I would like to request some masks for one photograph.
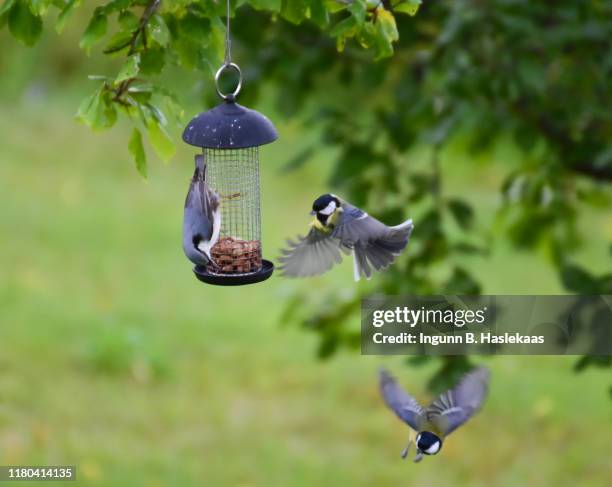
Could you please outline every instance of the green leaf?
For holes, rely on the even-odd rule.
[[[205,64],[207,63],[212,72],[214,73],[223,60],[224,52],[225,27],[219,18],[213,18],[211,24],[211,29],[208,38],[208,45],[202,49],[200,53]]]
[[[116,85],[117,84],[128,79],[133,78],[137,76],[139,71],[140,57],[140,53],[135,54],[128,57],[128,58],[119,72],[115,80]]]
[[[143,144],[140,130],[138,128],[134,128],[128,144],[128,148],[134,159],[138,171],[145,179],[147,176],[147,162]]]
[[[377,9],[376,26],[379,39],[377,46],[378,54],[377,58],[388,57],[393,54],[393,48],[392,44],[399,39],[399,35],[394,16],[390,12],[383,8]]]
[[[314,23],[316,23],[319,27],[323,27],[327,25],[329,21],[329,16],[323,0],[312,0],[310,7],[310,17]]]
[[[367,8],[367,4],[366,0],[353,0],[348,7],[348,9],[359,25],[365,22]]]
[[[0,8],[0,15],[7,13],[15,2],[15,0],[5,0],[5,1]]]
[[[318,345],[317,355],[319,359],[324,360],[331,358],[336,352],[340,343],[339,337],[336,334],[326,333]]]
[[[112,1],[102,7],[101,6],[101,11],[104,15],[108,15],[112,13],[125,10],[131,6],[131,4],[135,4],[146,5],[148,2],[140,0],[135,1],[133,0],[112,0]]]
[[[362,25],[356,36],[359,43],[364,49],[368,49],[374,47],[376,47],[382,42],[385,47],[387,45],[386,41],[379,35],[376,25],[370,22],[367,22]]]
[[[135,103],[144,104],[148,103],[151,99],[152,95],[153,87],[150,83],[144,82],[140,82],[136,81],[136,82],[131,83],[127,91],[130,99],[134,100]]]
[[[117,116],[116,111],[105,85],[102,85],[98,90],[84,100],[81,104],[76,115],[78,120],[95,130],[103,129],[111,127],[115,123]]]
[[[147,104],[146,106],[150,111],[155,120],[160,126],[164,127],[166,126],[168,122],[166,117],[160,108],[152,104]]]
[[[146,51],[142,52],[140,56],[140,72],[144,75],[160,74],[165,65],[166,55],[166,50],[162,48],[154,48],[150,48]]]
[[[399,13],[405,13],[411,16],[415,16],[422,2],[421,0],[404,0],[393,7],[393,11]]]
[[[106,54],[115,54],[121,53],[125,50],[129,48],[132,36],[132,33],[127,31],[119,31],[112,36],[103,51],[105,55]]]
[[[461,228],[465,230],[469,229],[472,225],[474,216],[473,208],[463,201],[458,199],[450,199],[447,203],[449,209],[454,218]]]
[[[464,269],[460,267],[455,267],[452,275],[446,285],[447,288],[446,292],[448,293],[470,295],[476,295],[481,293],[481,285]]]
[[[592,293],[597,294],[597,283],[595,278],[585,270],[575,265],[567,264],[561,268],[561,277],[564,287],[570,291],[582,294],[588,294]]]
[[[30,47],[34,45],[41,35],[43,26],[40,16],[33,14],[26,0],[16,0],[12,5],[8,15],[8,23],[10,32],[17,40]]]
[[[49,7],[53,0],[27,0],[30,9],[33,14],[38,16],[42,16],[46,14]]]
[[[159,86],[154,86],[153,90],[157,98],[161,99],[166,113],[168,114],[168,117],[180,124],[183,122],[184,110],[182,106],[179,102],[177,97],[174,93],[167,89]]]
[[[152,119],[148,125],[148,133],[151,144],[156,153],[164,162],[168,162],[173,156],[175,152],[175,145],[165,128],[156,121],[158,120]]]
[[[392,13],[387,10],[383,8],[379,8],[377,11],[376,23],[380,26],[379,32],[390,42],[393,42],[399,40],[399,35],[396,24],[395,19]]]
[[[132,31],[136,30],[139,26],[140,22],[137,16],[129,10],[125,10],[120,13],[118,19],[119,24],[123,30],[128,31]]]
[[[104,36],[106,34],[108,21],[106,15],[101,10],[97,9],[96,10],[80,40],[79,47],[86,51],[87,55],[89,55],[94,44],[100,41]]]
[[[259,10],[267,10],[273,12],[280,12],[282,7],[282,0],[251,0],[249,3],[254,9]]]
[[[200,68],[203,63],[201,59],[201,50],[191,41],[184,38],[181,38],[172,44],[176,54],[178,61],[182,67],[191,69]]]
[[[352,34],[356,33],[357,29],[357,23],[355,18],[351,16],[341,21],[334,26],[330,31],[330,35],[334,36],[338,36]]]
[[[282,2],[281,15],[286,19],[291,22],[295,24],[299,24],[307,17],[309,10],[309,2],[306,0],[283,0]]]
[[[597,279],[597,290],[598,294],[605,294],[607,295],[612,294],[612,274],[608,274],[601,277]]]
[[[165,47],[169,44],[170,38],[170,32],[163,18],[159,15],[154,15],[150,20],[148,24],[147,29],[150,37],[158,44],[163,47]]]
[[[60,13],[57,21],[55,27],[56,33],[60,33],[63,31],[66,22],[76,7],[78,7],[80,3],[80,0],[68,0],[65,6]]]
[[[202,18],[190,12],[179,20],[178,25],[178,31],[181,38],[188,38],[196,42],[200,42],[204,41],[206,44],[210,34],[211,28],[211,24],[210,19]]]
[[[2,5],[0,8],[0,29],[2,29],[6,24],[8,20],[8,16],[11,8],[14,3],[15,0],[6,0]]]

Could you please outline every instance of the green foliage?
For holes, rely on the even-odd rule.
[[[75,8],[80,4],[80,0],[68,0],[63,8],[60,12],[55,28],[58,33],[62,32],[67,21],[73,12]]]
[[[107,27],[108,21],[107,16],[102,9],[97,9],[90,21],[80,41],[80,48],[86,51],[88,55],[89,55],[93,46],[103,38],[107,31]]]
[[[147,127],[150,140],[153,148],[159,157],[164,161],[168,161],[173,157],[175,150],[174,142],[164,127],[165,121],[159,118],[155,111],[151,109],[152,116],[149,120],[148,127]]]
[[[115,79],[114,83],[117,84],[136,77],[139,72],[140,58],[140,54],[136,53],[128,57],[128,58]]]
[[[96,130],[113,127],[118,114],[124,114],[138,126],[146,128],[150,143],[160,158],[167,160],[172,157],[175,149],[164,120],[168,118],[174,120],[176,113],[165,114],[160,106],[140,89],[137,97],[133,85],[142,81],[139,77],[149,77],[161,74],[169,65],[203,71],[208,75],[218,68],[223,59],[224,39],[224,2],[205,2],[186,0],[163,2],[159,0],[113,0],[95,8],[78,45],[90,56],[96,46],[104,42],[103,53],[112,56],[127,56],[126,61],[116,76],[105,77],[103,86],[82,103],[77,118]],[[343,50],[347,41],[354,38],[362,47],[373,50],[378,58],[393,55],[392,44],[399,39],[393,12],[414,14],[419,3],[412,0],[401,0],[385,7],[385,2],[372,2],[364,0],[341,2],[318,0],[283,1],[279,0],[254,0],[248,3],[255,9],[269,12],[297,25],[307,21],[325,29],[332,23],[331,35],[337,39],[338,50]],[[30,47],[36,42],[42,33],[42,18],[52,6],[59,11],[55,29],[60,34],[75,9],[81,5],[80,0],[7,0],[0,9],[0,26],[7,22],[12,35]],[[166,88],[152,84],[149,94]],[[109,25],[116,26],[109,36]],[[141,161],[136,160],[137,167],[143,167]]]
[[[128,147],[135,161],[137,169],[142,176],[146,178],[147,176],[147,169],[146,156],[142,140],[142,136],[138,128],[134,128],[129,142]]]
[[[405,13],[412,16],[416,15],[417,12],[422,2],[421,0],[406,0],[408,1],[398,2],[393,5],[393,11],[400,13]]]
[[[10,6],[8,13],[8,24],[11,34],[22,43],[28,46],[33,46],[39,38],[42,32],[43,26],[40,16],[33,7],[32,2],[24,0],[14,0],[6,3],[5,7]]]
[[[116,110],[110,98],[110,93],[108,89],[108,85],[104,83],[89,97],[84,100],[78,110],[76,117],[83,123],[94,129],[104,129],[113,126],[116,120]]]

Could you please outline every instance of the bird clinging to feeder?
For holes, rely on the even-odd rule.
[[[304,237],[298,237],[298,242],[288,241],[290,247],[282,251],[282,255],[279,259],[283,275],[290,277],[304,277],[322,274],[341,261],[341,254],[353,254],[355,280],[359,280],[362,275],[369,279],[372,274],[372,268],[376,271],[386,269],[407,246],[413,227],[412,219],[408,220],[399,225],[390,227],[333,194],[324,194],[314,201],[311,214],[315,216],[308,234]]]
[[[209,188],[207,178],[207,166],[203,155],[195,155],[196,166],[185,203],[184,213],[183,248],[186,256],[196,265],[218,267],[211,255],[211,249],[218,242],[221,225],[220,196]]]
[[[380,391],[387,406],[403,421],[412,429],[408,444],[401,454],[402,458],[407,457],[411,444],[415,443],[417,452],[414,461],[419,462],[426,455],[436,455],[442,447],[445,437],[462,425],[480,409],[488,393],[489,373],[485,367],[477,367],[463,376],[456,386],[442,394],[428,406],[424,408],[409,394],[400,387],[392,376],[382,368],[380,372]]]
[[[262,259],[259,160],[259,146],[269,143],[277,139],[278,135],[274,126],[264,115],[235,103],[242,86],[242,74],[239,66],[231,61],[230,22],[230,5],[227,1],[227,11],[225,61],[215,75],[216,90],[223,101],[220,105],[193,118],[184,130],[183,141],[202,149],[200,177],[196,166],[194,178],[201,177],[195,187],[201,197],[196,197],[192,194],[193,182],[186,202],[183,230],[183,244],[187,257],[195,264],[194,271],[197,278],[206,283],[220,285],[238,285],[259,282],[269,278],[274,268],[272,262]],[[224,94],[219,87],[219,80],[224,71],[234,71],[239,78],[233,93]]]

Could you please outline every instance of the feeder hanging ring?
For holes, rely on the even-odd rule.
[[[240,91],[242,86],[242,73],[238,65],[232,62],[224,63],[217,71],[214,78],[216,90],[219,96],[224,100],[233,101]],[[225,70],[230,68],[236,71],[238,75],[238,83],[236,87],[232,93],[228,94],[223,94],[219,86],[219,82],[221,75]]]

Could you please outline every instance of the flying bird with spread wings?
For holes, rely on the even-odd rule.
[[[368,280],[372,275],[372,269],[378,271],[383,270],[393,263],[406,247],[413,228],[412,220],[408,220],[399,225],[390,227],[333,194],[324,194],[314,201],[311,214],[316,216],[306,237],[298,237],[297,242],[288,240],[289,247],[283,251],[279,259],[284,277],[307,277],[321,274],[327,271],[342,260],[342,254],[352,254],[354,261],[354,276],[357,281],[364,275]]]
[[[403,421],[412,429],[408,444],[401,454],[402,458],[406,458],[413,442],[416,446],[415,463],[420,461],[424,455],[434,455],[439,452],[446,437],[462,425],[481,409],[488,392],[489,376],[488,368],[478,367],[464,375],[455,387],[443,393],[428,406],[424,408],[409,394],[399,386],[393,377],[385,370],[381,368],[379,380],[381,394],[387,406]]]

